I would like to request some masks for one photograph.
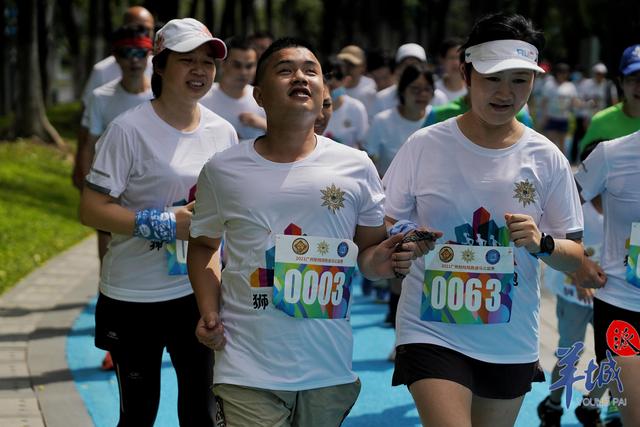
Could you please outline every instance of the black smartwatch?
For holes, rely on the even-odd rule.
[[[535,257],[542,256],[548,256],[552,254],[555,248],[555,242],[552,236],[544,233],[542,233],[540,242],[539,247],[540,245],[540,251],[532,255],[537,256]]]

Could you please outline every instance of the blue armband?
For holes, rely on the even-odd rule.
[[[404,234],[410,231],[414,230],[418,228],[417,224],[411,221],[407,220],[398,220],[388,231],[389,236],[393,236],[400,233]]]
[[[136,212],[135,219],[134,236],[144,238],[148,240],[160,242],[172,242],[176,240],[176,222],[175,213],[157,209],[144,209]]]

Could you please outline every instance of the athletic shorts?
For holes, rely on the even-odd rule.
[[[424,379],[444,379],[460,384],[471,390],[474,395],[485,398],[496,399],[513,399],[521,396],[530,391],[532,382],[545,382],[544,374],[538,362],[515,364],[499,364],[480,361],[448,348],[432,344],[407,344],[396,347],[395,369],[392,380],[394,386],[404,384],[408,387],[415,382]]]
[[[577,342],[583,342],[585,337],[586,328],[589,323],[593,323],[593,308],[591,307],[573,303],[561,297],[557,297],[556,308],[556,313],[558,321],[559,342],[558,345],[559,348],[570,348]]]
[[[122,301],[110,298],[100,292],[97,303],[95,318],[95,346],[106,351],[134,348],[142,343],[152,345],[159,343],[164,346],[178,342],[191,342],[195,335],[195,330],[200,317],[194,294],[179,298],[165,301],[146,303]]]
[[[546,131],[550,131],[567,132],[569,124],[568,119],[552,118],[548,118],[547,122],[546,122],[544,130]]]
[[[594,297],[594,336],[596,357],[598,361],[606,359],[606,350],[610,351],[612,356],[617,356],[608,346],[606,338],[606,334],[610,324],[615,320],[621,320],[631,324],[640,333],[640,312],[632,311],[617,307]]]

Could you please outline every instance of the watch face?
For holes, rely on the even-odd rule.
[[[541,252],[545,253],[550,254],[554,251],[555,245],[554,238],[550,235],[545,235],[541,243]]]

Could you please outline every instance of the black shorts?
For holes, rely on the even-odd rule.
[[[416,381],[429,378],[443,379],[455,382],[464,386],[471,390],[473,394],[483,398],[500,399],[513,399],[521,396],[530,391],[532,382],[545,382],[544,374],[538,362],[515,364],[499,364],[480,361],[453,350],[433,344],[407,344],[396,347],[395,369],[393,374],[392,385],[404,384],[408,387]]]
[[[168,346],[174,344],[179,346],[191,341],[195,338],[195,330],[200,317],[194,294],[171,300],[147,303],[122,301],[110,298],[100,293],[97,301],[95,319],[95,346],[106,351],[116,351],[120,348],[129,349],[141,344]]]
[[[640,332],[640,312],[630,311],[607,303],[594,297],[594,323],[593,321],[594,333],[595,351],[598,362],[606,358],[606,350],[610,351],[612,356],[617,356],[608,346],[606,338],[606,333],[609,326],[614,320],[622,320],[632,325],[636,330]]]

